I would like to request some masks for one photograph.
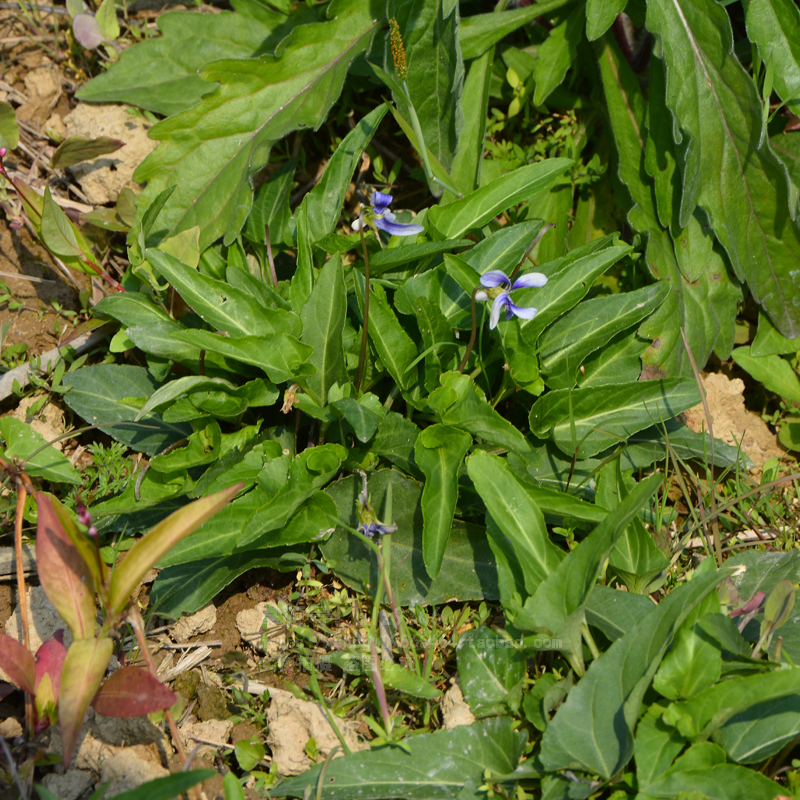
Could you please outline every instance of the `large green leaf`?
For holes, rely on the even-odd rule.
[[[458,238],[471,229],[481,227],[503,211],[528,199],[552,185],[573,163],[570,159],[554,158],[521,167],[496,179],[461,199],[443,206],[435,206],[429,210],[428,219],[445,238]]]
[[[649,598],[597,584],[592,589],[586,602],[586,619],[587,623],[601,630],[606,637],[612,641],[619,639],[635,627],[643,617],[654,610],[656,606]]]
[[[151,414],[136,422],[139,409],[139,404],[127,402],[125,398],[149,398],[159,386],[144,368],[124,365],[98,364],[67,373],[62,380],[63,385],[71,389],[65,396],[66,404],[90,424],[95,424],[108,435],[147,455],[155,455],[168,446],[189,435],[193,431],[188,425],[165,423],[159,415]]]
[[[592,41],[598,38],[608,30],[617,17],[625,8],[626,4],[625,0],[587,0],[586,11],[586,31],[588,39]]]
[[[596,582],[601,565],[633,519],[662,483],[661,476],[655,475],[640,484],[627,497],[577,548],[567,555],[538,587],[533,596],[527,599],[521,612],[514,618],[514,625],[522,629],[543,629],[556,636],[570,617],[577,612],[583,618],[583,609]]]
[[[458,473],[463,459],[472,443],[472,437],[463,431],[443,425],[434,425],[427,428],[418,436],[415,447],[415,462],[426,478],[422,495],[423,533],[423,556],[428,574],[435,579],[439,573],[452,526],[458,494]]]
[[[486,769],[503,776],[515,770],[521,757],[527,736],[511,729],[511,718],[499,717],[450,730],[406,738],[404,749],[387,746],[334,759],[327,764],[324,776],[325,800],[384,800],[389,797],[399,800],[431,800],[435,798],[476,797]],[[320,771],[326,766],[318,765],[302,775],[282,782],[273,792],[276,796],[303,797],[307,791],[313,792],[320,780]]]
[[[308,224],[307,232],[310,242],[316,243],[333,233],[341,216],[346,193],[356,170],[360,163],[362,153],[371,140],[388,109],[386,104],[381,104],[358,122],[354,128],[343,140],[331,157],[319,182],[303,199],[302,210],[307,216]]]
[[[607,448],[624,441],[631,435],[655,423],[669,420],[701,401],[695,381],[676,379],[667,379],[660,381],[647,381],[572,390],[560,390],[548,392],[533,405],[530,414],[531,431],[538,436],[552,436],[556,444],[565,454],[572,455],[579,446],[579,456],[583,458],[592,456]]]
[[[637,779],[641,785],[645,785],[658,778],[671,766],[675,758],[687,742],[674,728],[666,724],[662,719],[666,701],[652,704],[638,724],[634,744],[634,751]]]
[[[548,328],[540,338],[541,371],[547,376],[547,383],[550,388],[559,389],[568,388],[575,385],[578,370],[587,356],[604,345],[617,333],[639,322],[662,303],[669,291],[669,287],[664,281],[632,292],[610,295],[583,302]]]
[[[746,281],[756,301],[762,304],[779,331],[792,339],[800,334],[800,300],[795,277],[800,267],[800,228],[789,205],[789,187],[785,167],[772,150],[764,135],[757,88],[733,53],[732,25],[724,8],[711,0],[673,0],[647,6],[647,28],[662,41],[667,69],[667,103],[678,121],[673,133],[687,136],[686,161],[679,223],[686,225],[697,204],[706,212],[716,235],[727,251],[738,279]],[[697,77],[686,81],[687,72]]]
[[[469,631],[459,638],[457,653],[459,679],[464,697],[469,704],[471,712],[477,717],[485,716],[502,710],[502,705],[512,691],[519,686],[525,675],[525,653],[514,646],[514,642],[497,634],[493,629],[483,626]]]
[[[218,81],[221,86],[193,107],[155,125],[150,134],[162,143],[137,169],[136,180],[149,183],[141,197],[137,221],[141,221],[143,208],[167,186],[176,186],[160,213],[152,232],[159,241],[199,224],[201,228],[200,244],[203,249],[224,234],[230,243],[246,221],[252,202],[251,176],[266,164],[271,146],[290,131],[306,127],[319,127],[339,93],[352,60],[368,47],[383,18],[362,0],[336,0],[329,8],[329,20],[297,27],[284,43],[280,57],[266,55],[255,59],[223,60],[204,67],[200,76],[207,81]]]
[[[321,406],[327,405],[329,389],[336,383],[343,385],[347,380],[342,339],[347,309],[346,296],[341,259],[333,256],[321,270],[301,314],[304,327],[302,342],[314,349],[308,362],[316,368],[316,373],[305,380],[307,387]]]
[[[11,416],[0,417],[0,434],[5,446],[0,452],[6,460],[16,459],[23,462],[24,469],[30,476],[45,479],[56,483],[81,484],[81,477],[69,460],[45,440],[43,436],[26,423]]]
[[[466,460],[469,475],[486,506],[488,516],[494,524],[489,526],[491,536],[510,543],[522,573],[525,589],[529,595],[534,593],[538,587],[557,567],[566,554],[549,539],[541,511],[511,471],[504,460],[478,450]]]
[[[286,552],[294,552],[289,548],[278,547],[260,551],[248,550],[230,555],[202,559],[174,565],[161,570],[152,588],[150,600],[152,607],[165,617],[176,619],[185,614],[191,614],[208,604],[230,583],[249,570],[267,567],[278,570],[287,566],[281,563],[281,556]],[[297,562],[290,564],[292,570],[297,569]]]
[[[711,742],[693,746],[666,772],[653,777],[651,781],[639,787],[645,797],[670,798],[695,795],[712,800],[773,800],[781,794],[782,787],[758,772],[725,762],[725,753]]]
[[[535,88],[533,100],[535,105],[541,105],[563,81],[577,54],[578,46],[582,38],[584,20],[586,19],[586,10],[579,4],[567,17],[564,21],[552,29],[547,39],[539,48],[534,68]],[[615,0],[618,4],[621,0]]]
[[[215,353],[223,357],[255,366],[263,370],[274,384],[295,380],[301,383],[315,378],[312,361],[313,349],[292,336],[282,334],[253,336],[227,337],[208,331],[192,329],[175,331],[170,336],[170,340],[191,345],[198,351],[202,349],[208,353]],[[139,329],[134,329],[135,341],[142,341]]]
[[[463,119],[460,101],[464,78],[464,66],[458,40],[459,16],[459,3],[448,0],[409,0],[396,4],[395,14],[403,39],[408,69],[406,85],[418,117],[425,144],[448,172],[457,150]],[[392,92],[399,111],[406,118],[410,118],[405,93]],[[385,69],[391,70],[392,54],[387,46]],[[434,186],[435,194],[441,194],[441,187]]]
[[[495,559],[487,543],[485,530],[477,526],[454,522],[446,548],[441,571],[435,580],[430,579],[425,566],[422,547],[423,526],[420,485],[394,470],[379,470],[370,474],[369,489],[372,503],[378,515],[382,518],[388,485],[392,485],[393,522],[399,527],[392,535],[392,581],[398,603],[402,605],[437,604],[454,597],[460,600],[487,598],[496,599],[498,595]],[[375,556],[368,547],[347,531],[338,528],[321,549],[338,578],[359,591],[374,592],[379,576]],[[357,527],[357,499],[363,486],[357,475],[341,479],[325,490],[336,503],[339,518],[352,527]]]
[[[703,600],[729,572],[720,572],[709,575],[701,575],[675,589],[632,630],[617,641],[598,659],[593,662],[586,674],[573,690],[546,730],[542,741],[541,760],[549,771],[570,768],[577,768],[609,778],[627,764],[633,753],[632,730],[639,716],[643,696],[672,640],[675,632],[694,606]]]
[[[731,355],[734,361],[768,390],[775,393],[785,401],[796,403],[800,402],[800,380],[797,374],[788,361],[777,355],[753,356],[751,346],[736,348]]]
[[[286,17],[276,13],[271,14],[272,19],[258,20],[228,11],[213,15],[188,12],[171,12],[160,16],[156,22],[163,36],[148,39],[122,51],[119,61],[111,64],[110,69],[85,84],[77,94],[84,102],[129,103],[168,116],[193,106],[201,97],[214,89],[215,85],[200,78],[197,73],[206,63],[227,58],[249,58],[271,52],[291,28]]]

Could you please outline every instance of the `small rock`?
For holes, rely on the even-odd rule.
[[[194,614],[183,617],[177,622],[172,632],[172,637],[175,642],[180,643],[188,643],[192,637],[211,631],[216,623],[217,615],[215,605],[209,604]]]
[[[44,641],[50,638],[59,629],[64,630],[64,644],[68,649],[73,638],[66,623],[60,616],[41,587],[30,587],[27,593],[27,607],[31,650],[34,654]],[[5,623],[5,633],[19,642],[22,642],[21,614],[18,604],[10,618]],[[0,667],[0,680],[8,680],[7,676]]]
[[[91,203],[97,205],[116,201],[122,188],[130,185],[135,191],[138,186],[132,179],[134,170],[157,145],[156,141],[148,138],[147,133],[150,126],[143,119],[128,114],[124,107],[116,105],[92,105],[81,103],[64,119],[68,135],[95,138],[103,136],[114,138],[126,142],[125,146],[113,153],[80,163],[69,168]]]
[[[182,726],[181,731],[185,744],[187,754],[192,751],[198,743],[193,737],[226,744],[229,740],[234,724],[229,720],[208,720],[204,722],[187,723]],[[208,755],[213,756],[218,749],[211,745],[205,745],[198,750],[197,757]]]
[[[8,739],[13,739],[23,735],[23,728],[19,721],[12,717],[10,717],[0,722],[0,737]]]
[[[56,449],[62,451],[64,445],[63,441],[54,441],[65,433],[65,419],[63,410],[48,401],[35,416],[29,416],[28,411],[34,404],[40,400],[40,396],[33,395],[22,399],[17,408],[9,415],[27,424],[39,434]]]
[[[26,101],[16,111],[17,118],[26,122],[30,122],[40,125],[47,120],[61,93],[60,79],[58,73],[53,64],[46,60],[41,65],[27,72],[24,77]]]
[[[92,709],[87,715],[87,721],[93,722],[93,730],[103,742],[116,746],[125,746],[159,744],[161,750],[166,750],[166,735],[162,729],[152,723],[147,716],[120,718],[104,717]]]
[[[269,732],[267,738],[278,773],[282,775],[298,775],[310,768],[312,764],[305,751],[309,738],[313,738],[320,754],[324,757],[340,743],[326,715],[315,703],[298,699],[289,692],[270,688],[271,701],[267,714]],[[368,745],[357,738],[355,723],[338,717],[335,722],[352,752],[368,749]],[[342,755],[340,750],[337,756]]]
[[[452,687],[445,693],[441,705],[443,725],[444,729],[449,729],[463,725],[470,725],[475,722],[475,717],[463,697],[462,691],[458,683],[454,683]]]
[[[45,133],[55,142],[60,143],[65,139],[67,134],[66,130],[66,126],[61,116],[54,113],[47,120],[44,124]]]
[[[220,689],[200,684],[197,688],[197,705],[194,712],[201,721],[212,720],[226,719],[230,716],[230,712],[227,707],[228,702],[226,693]]]
[[[169,775],[169,771],[154,759],[151,753],[145,747],[138,746],[118,750],[109,758],[103,762],[100,772],[100,783],[110,783],[105,797],[111,797],[135,789],[144,783],[151,780]]]
[[[275,657],[284,649],[286,642],[285,632],[277,633],[284,627],[265,613],[267,607],[279,608],[275,602],[263,602],[257,604],[254,609],[246,609],[238,613],[236,619],[236,625],[244,641],[255,649],[268,655]],[[264,650],[262,634],[268,634],[268,643],[266,651]]]
[[[94,777],[91,772],[77,769],[71,769],[63,774],[50,773],[42,779],[43,786],[61,800],[77,800],[94,784]]]
[[[196,698],[197,694],[197,690],[201,682],[200,675],[194,671],[186,671],[177,676],[173,682],[171,687],[173,691],[180,693],[184,699],[186,705]]]

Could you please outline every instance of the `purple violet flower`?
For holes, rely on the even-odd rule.
[[[424,232],[424,227],[417,224],[408,224],[395,222],[395,214],[388,209],[393,199],[392,195],[380,192],[374,191],[371,198],[371,209],[364,209],[364,223],[393,235],[402,236],[411,236]],[[352,226],[356,231],[360,228],[361,220],[357,220]]]
[[[538,309],[530,307],[521,307],[514,304],[510,297],[509,292],[520,288],[541,287],[547,283],[547,276],[541,273],[534,272],[518,277],[512,284],[510,279],[502,270],[488,270],[480,279],[481,286],[486,287],[487,291],[479,290],[474,297],[478,301],[484,301],[493,300],[490,316],[490,330],[497,326],[501,312],[504,308],[506,312],[506,319],[510,320],[514,315],[526,320],[532,319],[538,314]]]

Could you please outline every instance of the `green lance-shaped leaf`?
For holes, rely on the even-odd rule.
[[[314,349],[308,360],[316,369],[316,374],[307,378],[307,388],[321,406],[327,405],[329,389],[337,382],[342,386],[347,380],[342,339],[347,309],[346,293],[341,258],[334,256],[322,268],[301,314],[304,328],[302,342]]]
[[[528,199],[551,186],[573,163],[570,159],[556,158],[521,167],[487,184],[461,199],[443,206],[435,206],[429,210],[428,219],[444,238],[457,238],[472,229],[481,227],[503,211]]]
[[[486,507],[488,514],[495,524],[497,536],[508,537],[522,571],[524,586],[528,594],[533,594],[541,583],[553,572],[564,557],[565,553],[550,540],[541,511],[511,471],[503,459],[477,450],[466,460],[468,473]],[[491,525],[488,532],[495,535]]]
[[[319,126],[339,94],[352,60],[367,49],[382,20],[372,14],[371,5],[360,0],[338,0],[329,7],[329,20],[302,26],[289,35],[279,57],[266,55],[259,58],[218,61],[201,69],[203,80],[220,82],[221,86],[193,107],[154,126],[150,134],[162,143],[137,169],[136,180],[149,183],[143,195],[143,206],[167,186],[176,187],[161,211],[153,233],[161,240],[199,224],[201,228],[200,248],[204,248],[224,234],[227,244],[235,238],[245,221],[253,199],[249,178],[266,164],[272,144],[294,129]]]
[[[579,368],[587,356],[602,347],[616,334],[641,321],[662,303],[669,293],[669,287],[666,281],[631,292],[600,297],[583,302],[548,328],[540,338],[541,371],[545,374],[548,387],[555,389],[567,388],[575,385]]]
[[[617,17],[624,9],[626,5],[625,0],[587,0],[586,11],[586,35],[591,42],[603,35],[609,28]]]
[[[540,106],[547,98],[562,82],[576,57],[579,44],[582,38],[583,28],[586,12],[582,6],[578,5],[561,24],[552,29],[547,39],[539,48],[538,55],[534,69],[535,86],[533,103]],[[613,0],[618,4],[620,0]]]
[[[67,138],[58,146],[51,159],[51,168],[65,168],[96,157],[115,152],[126,144],[123,141],[107,137],[89,138],[77,136]]]
[[[757,45],[761,60],[774,70],[773,85],[778,95],[795,113],[800,106],[800,39],[797,34],[800,29],[800,10],[792,0],[744,0],[745,20],[749,39]]]
[[[571,552],[539,586],[533,596],[528,599],[514,622],[515,626],[524,629],[544,629],[556,636],[571,616],[578,611],[583,617],[583,608],[596,581],[602,564],[631,521],[662,483],[662,476],[654,475],[640,484],[628,496],[575,550]]]
[[[320,181],[303,199],[302,205],[308,221],[308,235],[310,242],[317,243],[334,232],[342,212],[345,196],[354,174],[360,163],[362,154],[379,126],[388,109],[387,104],[381,104],[357,123],[355,127],[342,141],[330,159]]]
[[[381,361],[389,374],[400,388],[405,391],[410,391],[417,382],[417,370],[409,367],[418,355],[417,347],[399,322],[382,286],[372,284],[370,291],[369,337]],[[364,277],[357,271],[354,277],[359,308],[363,311],[364,301]]]
[[[756,356],[752,355],[752,347],[737,347],[731,354],[734,361],[758,381],[763,383],[766,389],[775,393],[785,401],[790,402],[800,402],[800,381],[797,374],[788,361],[777,355]]]
[[[424,142],[444,168],[449,171],[458,147],[463,120],[461,97],[464,79],[464,64],[458,41],[459,15],[459,4],[442,0],[413,0],[397,4],[395,15],[402,35],[408,70],[406,86],[419,119]],[[393,98],[399,110],[406,119],[410,118],[405,92],[393,92]],[[386,47],[384,69],[393,72],[391,48]],[[437,195],[441,194],[442,188],[433,184],[430,189]]]
[[[133,546],[122,563],[117,567],[111,581],[108,600],[109,610],[114,614],[120,614],[144,576],[175,544],[188,535],[227,504],[242,488],[243,484],[239,483],[205,498],[197,500],[175,512],[154,528]]]
[[[135,789],[116,795],[121,800],[168,800],[181,795],[197,784],[211,779],[219,774],[215,770],[197,769],[184,772],[179,772],[163,777],[147,781]],[[225,796],[230,800],[235,800],[235,795],[228,795],[227,790]],[[228,773],[232,777],[236,778],[233,773]]]
[[[625,440],[629,436],[654,424],[665,422],[701,401],[695,381],[676,379],[666,379],[661,381],[648,381],[572,390],[558,390],[547,393],[534,404],[530,413],[531,432],[540,437],[552,436],[558,447],[570,456],[579,445],[581,458],[590,457]]]
[[[109,638],[88,638],[74,640],[67,653],[62,670],[58,702],[59,724],[61,735],[63,759],[65,766],[69,765],[86,712],[101,683],[113,651],[113,641]]]
[[[438,424],[425,429],[417,439],[414,452],[416,464],[425,476],[426,480],[422,494],[423,532],[423,554],[426,568],[431,578],[436,578],[440,570],[451,529],[458,495],[458,473],[463,459],[472,443],[472,437],[462,430]]]
[[[37,493],[37,519],[36,558],[40,582],[48,598],[70,628],[76,640],[93,637],[95,628],[95,585],[92,572],[79,551],[73,544],[54,508],[51,498],[43,493]]]
[[[195,269],[183,263],[173,256],[160,250],[148,249],[146,255],[149,262],[177,291],[202,319],[219,330],[234,336],[266,335],[286,331],[286,323],[295,317],[290,312],[266,307],[250,294],[227,283],[201,274]]]
[[[761,104],[756,86],[733,53],[733,39],[730,21],[724,8],[709,0],[674,0],[647,6],[647,28],[661,39],[667,71],[667,103],[676,118],[674,133],[678,139],[687,138],[684,186],[679,222],[685,226],[696,205],[700,205],[728,254],[738,278],[746,282],[757,302],[761,303],[780,332],[792,339],[800,334],[800,300],[795,277],[800,267],[800,227],[790,206],[787,171],[763,135]]]
[[[85,264],[85,257],[91,257],[91,248],[83,236],[68,218],[66,214],[53,199],[48,185],[45,190],[42,210],[40,235],[45,246],[54,254],[61,258],[70,266],[89,274],[95,275],[97,271]]]
[[[643,696],[672,640],[675,632],[694,606],[730,574],[729,570],[699,576],[674,590],[632,630],[617,641],[598,659],[591,664],[586,674],[570,693],[545,732],[542,742],[541,760],[548,771],[577,768],[609,779],[628,763],[633,753],[633,737],[631,732],[639,716]]]
[[[19,138],[19,130],[14,110],[10,104],[0,100],[0,147],[4,147],[9,151],[14,150],[18,144]]]
[[[285,381],[298,380],[315,372],[314,366],[309,363],[313,352],[312,348],[292,336],[279,334],[231,338],[218,335],[212,332],[200,330],[177,330],[170,335],[169,341],[175,340],[193,345],[199,350],[203,350],[258,367],[263,370],[274,383],[278,384]]]
[[[28,424],[11,416],[0,418],[0,436],[4,441],[3,455],[7,460],[14,458],[24,462],[25,471],[32,477],[39,477],[53,482],[80,485],[81,481],[80,475],[67,458],[47,442],[45,438]]]

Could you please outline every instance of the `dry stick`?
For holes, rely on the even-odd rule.
[[[361,221],[359,229],[365,266],[365,288],[362,338],[358,369],[355,387],[357,392],[360,391],[366,357],[368,334],[370,287],[369,259],[363,232],[363,218]]]
[[[135,633],[141,651],[150,673],[158,681],[157,669],[148,648],[144,628],[143,621],[138,610],[134,608],[129,611],[127,617]],[[180,738],[175,721],[170,709],[164,709],[164,715],[168,723],[175,747],[183,765],[187,759]]]
[[[268,223],[265,227],[266,245],[269,264],[274,287],[278,287],[278,279],[272,251],[269,226]]]
[[[682,326],[680,331],[701,397],[705,417],[711,439],[711,479],[710,494],[712,515],[711,522],[714,540],[715,559],[719,568],[722,564],[722,559],[719,524],[716,514],[716,481],[714,476],[715,454],[714,435],[712,422],[705,392],[698,368]]]

